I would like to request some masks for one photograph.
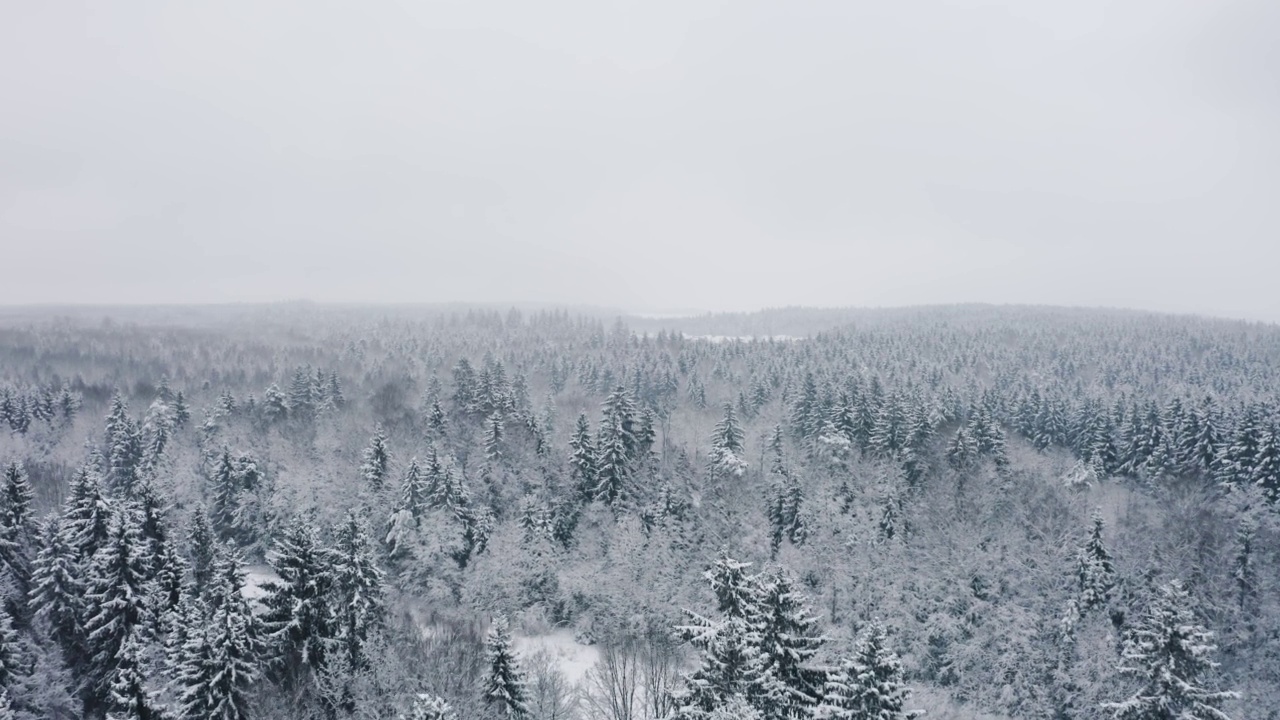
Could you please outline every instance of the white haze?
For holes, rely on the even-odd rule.
[[[1280,320],[1280,82],[1280,3],[1193,0],[1057,3],[592,1],[506,2],[8,2],[0,16],[0,303],[186,303],[293,299],[371,302],[520,301],[587,303],[656,311],[687,308],[734,310],[780,305],[889,305],[971,301],[1121,306]]]

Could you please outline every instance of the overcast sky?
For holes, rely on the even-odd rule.
[[[598,304],[644,310],[736,310],[782,305],[894,305],[972,301],[1118,306],[1280,319],[1280,3],[1183,0],[1008,2],[604,0],[360,2],[83,2],[0,0],[0,303],[212,302],[298,299],[377,302],[522,301]]]

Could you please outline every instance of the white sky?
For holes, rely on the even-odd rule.
[[[972,301],[1121,306],[1280,320],[1280,8],[1275,1],[1135,0],[1120,2],[751,2],[598,0],[381,2],[83,2],[0,0],[0,303],[213,302],[294,299],[373,302],[538,301],[647,309],[738,310],[780,305],[890,305]]]

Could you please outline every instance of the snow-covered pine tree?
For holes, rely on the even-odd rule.
[[[585,414],[580,414],[576,422],[574,431],[570,441],[570,462],[571,481],[575,483],[582,500],[588,502],[593,499],[598,480],[596,469],[597,450],[591,436],[591,430],[589,421]]]
[[[408,463],[401,485],[400,496],[396,506],[397,510],[407,510],[416,522],[426,510],[429,496],[427,482],[417,458],[413,456]]]
[[[712,432],[708,457],[708,470],[713,478],[741,477],[746,471],[748,466],[743,458],[745,434],[738,422],[732,404],[725,403],[724,408],[724,415]]]
[[[162,717],[155,699],[156,692],[148,688],[143,663],[143,652],[138,635],[138,629],[134,628],[124,639],[119,650],[109,684],[109,693],[106,705],[108,709],[106,720],[158,720]]]
[[[186,720],[249,720],[249,689],[258,676],[257,661],[261,640],[257,619],[243,594],[244,578],[243,562],[238,551],[228,545],[221,548],[215,560],[208,602],[209,611],[207,623],[191,632],[183,653],[183,662],[177,679],[180,717]]]
[[[830,674],[826,684],[823,702],[815,715],[826,720],[907,720],[922,714],[904,709],[911,692],[904,682],[904,671],[898,656],[887,647],[885,631],[878,622],[873,622],[858,639],[852,656],[845,658]]]
[[[1176,579],[1159,588],[1142,619],[1125,638],[1120,673],[1138,681],[1140,689],[1127,699],[1116,703],[1106,703],[1101,707],[1118,720],[1162,720],[1169,717],[1184,720],[1230,720],[1220,707],[1227,701],[1236,697],[1236,692],[1212,690],[1204,684],[1218,664],[1210,659],[1217,646],[1213,644],[1213,634],[1196,620],[1191,596]]]
[[[717,600],[718,618],[708,618],[686,610],[688,624],[676,628],[678,634],[700,651],[699,666],[685,677],[685,687],[672,695],[673,720],[707,720],[736,697],[749,702],[753,708],[778,695],[767,671],[767,661],[760,649],[760,591],[758,579],[748,571],[751,565],[737,561],[722,553],[705,575]]]
[[[108,540],[113,511],[110,503],[104,492],[101,478],[90,462],[84,466],[73,476],[67,500],[64,506],[62,530],[68,543],[75,547],[80,560],[89,560]]]
[[[513,649],[509,623],[506,616],[500,615],[494,618],[485,641],[487,671],[483,679],[482,696],[502,717],[514,720],[528,717],[528,704],[526,683]]]
[[[354,513],[349,512],[336,534],[336,543],[330,554],[333,583],[334,612],[338,642],[344,654],[347,667],[357,671],[368,666],[368,658],[365,649],[371,635],[382,623],[384,615],[384,597],[383,574],[377,565],[366,529]]]
[[[37,547],[37,530],[33,518],[33,493],[24,467],[17,463],[10,463],[3,472],[3,495],[0,500],[0,566],[6,569],[14,584],[12,591],[5,599],[5,608],[23,628],[29,620],[28,606],[31,587],[32,563]]]
[[[277,538],[268,560],[280,579],[264,583],[266,610],[261,619],[269,673],[287,689],[298,687],[325,667],[327,655],[336,635],[336,625],[331,595],[333,585],[332,560],[328,551],[320,545],[314,523],[308,518],[299,516],[294,518]]]
[[[1235,536],[1235,545],[1232,563],[1232,576],[1236,589],[1239,607],[1244,610],[1257,595],[1257,573],[1255,565],[1254,546],[1257,525],[1252,516],[1246,516],[1240,520]]]
[[[148,569],[145,564],[146,553],[136,517],[131,512],[123,511],[113,516],[108,541],[94,556],[88,569],[84,626],[86,635],[88,696],[98,704],[106,704],[112,680],[120,659],[120,651],[129,635],[142,631],[150,621],[150,609],[147,604],[147,589]]]
[[[187,551],[191,566],[194,593],[202,596],[208,588],[212,571],[212,564],[216,554],[216,541],[203,507],[197,507],[192,513],[187,538]]]
[[[780,570],[771,572],[759,579],[760,591],[758,610],[759,644],[769,682],[770,697],[763,699],[762,715],[767,718],[808,717],[823,697],[826,673],[812,664],[826,640],[822,633],[818,619],[811,614],[806,598],[796,590],[788,575]]]
[[[367,484],[373,492],[377,493],[381,492],[388,474],[390,465],[390,456],[386,437],[381,427],[377,427],[369,445],[362,453],[362,463],[360,467],[361,474]]]
[[[946,451],[947,462],[954,470],[965,470],[972,465],[977,454],[974,444],[970,438],[965,426],[961,425],[948,444]]]
[[[1115,582],[1115,571],[1111,555],[1106,546],[1103,535],[1105,525],[1101,513],[1101,508],[1095,508],[1091,516],[1091,528],[1089,538],[1077,553],[1076,568],[1080,610],[1083,614],[1095,608],[1105,606],[1110,600],[1110,594]]]
[[[62,650],[66,658],[82,657],[84,649],[84,629],[81,621],[84,616],[84,587],[79,555],[76,548],[69,540],[59,517],[51,514],[42,526],[40,547],[33,566],[31,594],[31,610],[36,619],[47,623],[50,636]]]
[[[488,417],[485,422],[484,437],[485,458],[492,466],[501,462],[503,455],[504,422],[501,411],[495,410]]]

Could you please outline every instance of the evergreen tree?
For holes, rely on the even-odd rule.
[[[84,626],[87,640],[88,686],[89,696],[94,702],[103,703],[108,699],[111,684],[119,665],[121,648],[131,635],[144,630],[150,619],[149,609],[146,602],[148,569],[145,565],[145,551],[136,518],[129,512],[119,512],[113,518],[107,543],[93,556],[88,575]]]
[[[731,404],[724,404],[724,416],[716,426],[711,437],[711,446],[708,456],[708,468],[713,477],[741,477],[747,469],[747,463],[743,459],[745,434],[738,422]]]
[[[112,508],[103,490],[101,478],[91,466],[87,465],[80,469],[72,479],[69,495],[63,510],[63,529],[67,542],[75,548],[80,559],[87,560],[106,544],[109,535],[111,519],[113,514]]]
[[[84,593],[80,562],[76,547],[70,542],[59,518],[51,515],[44,524],[40,549],[33,567],[31,594],[31,608],[36,619],[48,624],[51,639],[57,643],[67,658],[82,657],[84,649],[84,631],[82,626]]]
[[[302,679],[314,676],[325,667],[327,655],[336,635],[336,624],[331,606],[333,579],[330,554],[320,545],[313,523],[300,515],[294,518],[278,538],[268,559],[280,580],[264,583],[266,611],[262,617],[262,628],[271,672],[287,688],[296,687]]]
[[[408,510],[415,522],[419,520],[428,507],[429,497],[429,488],[421,466],[415,456],[409,462],[401,486],[400,497],[396,507],[401,510]]]
[[[32,558],[36,549],[36,531],[32,515],[33,494],[24,467],[16,463],[10,463],[4,471],[3,504],[0,508],[0,561],[15,585],[12,591],[5,599],[5,608],[22,627],[28,622],[28,601],[31,590]]]
[[[571,454],[569,460],[571,471],[571,480],[575,483],[581,498],[585,501],[593,500],[598,480],[596,468],[597,451],[591,436],[590,424],[585,414],[580,414],[576,422],[575,429],[570,441]]]
[[[499,616],[494,619],[485,641],[487,671],[482,683],[482,694],[485,700],[493,706],[501,716],[514,719],[525,718],[529,715],[526,683],[514,652],[507,617]]]
[[[216,553],[216,541],[203,508],[197,508],[192,514],[190,526],[187,537],[188,555],[190,559],[194,592],[201,596],[209,586],[212,573],[212,566]]]
[[[1119,720],[1160,720],[1175,718],[1190,720],[1229,720],[1220,705],[1237,696],[1235,692],[1211,690],[1203,685],[1206,678],[1218,665],[1209,658],[1216,648],[1212,641],[1212,634],[1197,622],[1192,607],[1192,598],[1177,579],[1159,588],[1141,622],[1131,630],[1125,641],[1120,672],[1138,681],[1142,687],[1125,701],[1104,704],[1103,709]]]
[[[818,619],[811,614],[804,597],[795,589],[787,575],[776,570],[760,580],[759,617],[759,646],[769,680],[769,696],[766,701],[770,710],[763,716],[784,718],[808,716],[823,697],[826,674],[812,664],[826,640],[821,631]]]
[[[971,466],[977,454],[976,450],[963,424],[958,429],[947,447],[946,454],[948,465],[957,470],[964,470]]]
[[[503,454],[502,450],[504,431],[504,423],[500,411],[493,411],[485,421],[484,447],[486,460],[493,465],[501,462]]]
[[[363,451],[360,473],[374,493],[381,492],[389,471],[390,459],[386,438],[381,428],[377,428],[371,440],[370,446]]]
[[[705,575],[717,600],[718,618],[706,618],[686,610],[689,623],[676,629],[682,637],[700,651],[699,665],[694,672],[686,676],[685,688],[672,697],[675,720],[706,720],[735,698],[741,698],[757,708],[780,695],[768,672],[768,664],[760,649],[760,589],[756,577],[747,573],[750,566],[722,554]]]
[[[142,648],[135,629],[125,637],[115,660],[115,667],[110,677],[107,720],[158,720],[162,717],[156,706],[155,693],[148,690],[143,665]]]
[[[1240,521],[1235,537],[1235,549],[1232,565],[1232,575],[1236,588],[1239,607],[1243,610],[1257,594],[1257,572],[1255,567],[1254,546],[1256,535],[1256,523],[1252,517],[1247,516]]]
[[[243,563],[238,552],[229,545],[219,552],[215,562],[208,606],[208,620],[192,632],[183,652],[183,661],[178,676],[180,716],[188,720],[249,720],[249,689],[257,677],[256,660],[260,645],[259,627],[248,601],[243,595],[244,577]]]
[[[904,683],[904,672],[900,660],[886,645],[886,637],[883,627],[873,622],[859,639],[852,656],[844,659],[828,678],[823,702],[817,717],[833,720],[905,720],[919,716],[918,712],[906,711],[904,706],[911,693]]]
[[[353,513],[348,512],[346,519],[338,529],[335,546],[331,554],[337,637],[342,648],[347,666],[355,671],[367,667],[368,661],[365,648],[373,631],[382,623],[384,613],[382,572],[377,566],[366,530]]]
[[[1080,607],[1083,612],[1105,605],[1109,602],[1115,574],[1112,558],[1105,544],[1103,537],[1104,524],[1100,508],[1096,508],[1091,517],[1092,526],[1089,538],[1077,554],[1077,575]]]

